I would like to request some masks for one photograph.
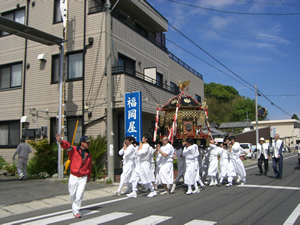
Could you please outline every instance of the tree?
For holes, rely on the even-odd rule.
[[[243,121],[247,120],[247,115],[249,121],[252,121],[256,119],[255,112],[255,100],[251,99],[247,97],[246,99],[241,99],[236,103],[233,106],[232,112],[230,116],[230,121]]]
[[[299,120],[298,116],[296,114],[292,114],[294,115],[290,118],[293,119]]]
[[[217,84],[213,82],[212,82],[208,84],[205,83],[204,86],[204,92],[207,98],[213,97],[217,99],[218,101],[223,102],[227,102],[232,100],[237,96],[239,96],[239,93],[234,87],[230,86],[226,86],[221,84]]]

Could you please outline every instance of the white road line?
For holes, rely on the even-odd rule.
[[[95,225],[108,222],[127,216],[131,215],[133,213],[125,213],[115,212],[113,213],[112,213],[104,215],[94,218],[71,224],[72,225],[87,225],[85,224],[91,225]]]
[[[293,225],[296,221],[297,219],[300,215],[300,204],[298,204],[298,205],[292,213],[288,218],[283,225]]]
[[[279,186],[275,186],[263,185],[250,185],[244,184],[246,185],[239,185],[236,187],[246,187],[261,188],[276,189],[292,190],[300,190],[300,188],[296,187]]]
[[[69,213],[73,211],[70,209],[71,210],[67,210],[59,212],[43,215],[41,216],[33,217],[21,220],[11,222],[1,225],[11,225],[16,224],[23,223],[34,220],[45,218],[53,216],[60,215],[65,213]],[[94,207],[102,205],[109,204],[111,203],[120,201],[128,199],[126,196],[125,198],[121,198],[104,202],[91,205],[86,206],[81,208],[81,210],[87,209],[91,207]]]
[[[57,216],[47,218],[40,220],[33,221],[28,223],[23,223],[23,225],[42,225],[49,224],[53,223],[67,220],[75,218],[74,217],[72,213],[67,213],[69,214],[65,214]],[[99,211],[83,210],[81,212],[82,216],[90,215],[95,213],[99,213]]]
[[[217,224],[217,222],[211,221],[197,220],[193,220],[189,222],[184,224],[185,225],[213,225]]]
[[[163,222],[172,218],[173,217],[161,216],[151,215],[153,216],[146,217],[142,219],[129,223],[128,225],[142,225],[140,224],[147,225],[152,225],[157,224]]]
[[[257,168],[257,165],[255,166],[245,168],[245,170],[254,169],[252,168]],[[282,159],[284,160],[298,156],[299,155],[295,155],[285,158]],[[271,161],[269,161],[269,164],[274,163]]]

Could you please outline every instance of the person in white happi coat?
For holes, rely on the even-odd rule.
[[[155,155],[156,154],[157,156],[159,152],[162,156],[161,161],[161,165],[159,173],[160,178],[161,182],[162,183],[165,190],[166,191],[164,191],[160,193],[161,195],[168,194],[169,192],[168,185],[172,185],[174,180],[173,163],[174,148],[173,147],[169,142],[168,144],[168,138],[166,137],[165,136],[162,140],[163,147],[159,145],[161,144],[157,144],[156,151]]]
[[[257,152],[258,164],[259,171],[261,175],[263,175],[261,174],[267,175],[267,173],[269,169],[268,161],[269,157],[269,144],[264,142],[266,141],[265,140],[262,136],[259,141],[259,143],[257,143],[257,147],[256,148],[253,152]],[[264,173],[262,167],[262,163],[264,163]]]
[[[155,182],[155,179],[153,171],[151,169],[150,160],[151,162],[150,157],[153,157],[153,154],[152,149],[148,143],[148,140],[150,140],[150,136],[146,134],[145,134],[142,139],[136,152],[137,159],[136,160],[136,165],[133,174],[131,178],[132,188],[132,192],[126,196],[130,197],[135,198],[137,197],[137,185],[139,181],[140,181],[142,185],[144,185],[146,190],[150,189],[151,193],[147,195],[147,197],[151,197],[156,196],[156,192],[154,189],[152,182]]]
[[[222,153],[222,148],[218,147],[213,139],[211,139],[210,142],[209,152],[210,152],[209,162],[208,175],[210,178],[210,182],[209,186],[214,186],[218,184],[216,176],[217,176],[218,170],[218,155],[221,155]]]
[[[177,150],[175,150],[177,158],[177,167],[178,171],[177,176],[175,182],[175,184],[178,184],[179,180],[181,177],[184,178],[185,168],[185,157],[183,155],[183,149],[178,146],[178,147],[174,148]]]
[[[135,139],[136,138],[132,137],[128,136],[129,137],[126,137],[124,142],[123,144],[123,148],[119,151],[119,155],[123,156],[123,171],[120,177],[120,182],[119,187],[115,194],[119,195],[122,194],[129,194],[131,191],[131,184],[130,182],[132,174],[134,170],[136,155],[135,156],[136,150],[132,143],[134,143]],[[121,193],[121,190],[124,184],[126,184],[126,188],[124,192]]]
[[[188,138],[187,137],[186,142],[183,143],[184,147],[183,154],[185,157],[186,161],[186,169],[184,177],[184,182],[188,187],[188,191],[185,193],[188,195],[194,193],[199,193],[200,191],[197,184],[197,180],[198,164],[198,154],[199,156],[198,146],[196,149],[195,146],[193,144],[193,140],[192,138]],[[193,185],[195,186],[195,190],[193,192],[192,188],[192,184]]]
[[[202,150],[201,148],[203,157],[202,159],[202,163],[201,161],[202,165],[201,167],[202,173],[202,178],[204,181],[205,183],[208,178],[207,177],[207,176],[209,164],[209,157],[210,151],[208,151],[208,147],[204,147]]]
[[[156,155],[155,156],[156,167],[155,172],[155,183],[154,185],[156,190],[158,189],[158,185],[159,185],[163,184],[161,182],[160,175],[160,171],[162,159],[162,155],[159,153]]]
[[[231,160],[229,151],[228,146],[226,143],[222,143],[221,145],[222,149],[222,153],[220,156],[220,166],[221,172],[220,174],[219,187],[222,183],[224,178],[227,176],[227,178],[228,184],[232,184],[233,180],[233,177],[237,176],[235,171]]]
[[[241,185],[244,185],[246,182],[246,173],[243,162],[242,161],[240,158],[240,153],[241,151],[245,153],[244,149],[240,147],[239,143],[236,143],[234,135],[229,138],[230,140],[229,149],[229,153],[231,153],[231,157],[232,161],[236,174],[240,176],[241,178]],[[230,183],[226,186],[231,186],[232,184]]]
[[[279,140],[279,136],[277,133],[275,136],[275,139],[272,144],[273,152],[273,158],[272,156],[273,164],[273,169],[275,174],[275,178],[280,179],[282,178],[283,168],[283,156],[282,154],[283,144],[282,140]]]

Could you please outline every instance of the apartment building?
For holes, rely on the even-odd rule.
[[[153,130],[157,105],[162,105],[179,92],[178,81],[191,80],[189,90],[185,92],[201,103],[204,98],[204,84],[202,75],[168,51],[165,38],[168,28],[168,21],[145,0],[138,0],[124,1],[120,0],[112,12],[111,48],[113,91],[113,118],[114,150],[116,155],[124,140],[124,94],[128,92],[142,91],[142,133],[149,133]],[[25,128],[29,131],[35,129],[35,133],[27,134],[37,139],[47,137],[50,142],[55,142],[55,134],[57,130],[59,101],[59,56],[60,50],[58,46],[48,46],[0,31],[0,105],[0,154],[6,161],[10,160],[21,138],[25,133]],[[67,128],[66,140],[71,141],[77,119],[79,122],[75,139],[77,143],[82,135],[106,135],[107,80],[105,51],[106,47],[105,12],[105,0],[69,0],[67,30],[67,43],[66,105],[65,105]],[[60,0],[47,1],[41,0],[0,0],[1,16],[8,18],[59,37],[63,35],[63,24],[59,8]],[[115,169],[121,168],[120,158],[115,156]],[[112,0],[110,4],[114,5],[118,1]]]

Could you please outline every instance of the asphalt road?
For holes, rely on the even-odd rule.
[[[231,187],[206,187],[201,193],[186,196],[182,187],[177,188],[175,194],[163,195],[159,195],[153,198],[149,198],[141,195],[134,199],[129,199],[125,197],[113,196],[85,201],[82,207],[92,214],[84,215],[82,219],[69,218],[70,214],[70,206],[67,205],[34,211],[29,213],[12,216],[5,218],[1,218],[1,223],[12,223],[17,220],[19,223],[30,222],[35,222],[40,225],[49,223],[58,224],[71,224],[79,222],[82,224],[99,224],[101,223],[118,225],[119,224],[128,224],[136,221],[136,224],[155,224],[162,220],[162,224],[205,224],[203,221],[212,221],[206,224],[213,224],[283,224],[287,221],[293,221],[294,224],[300,224],[300,214],[298,204],[300,207],[300,167],[297,163],[297,158],[295,154],[289,154],[284,161],[284,170],[282,179],[275,179],[273,175],[273,170],[270,163],[270,170],[268,176],[259,176],[256,164],[247,169],[247,182],[245,186],[235,185]],[[65,189],[65,184],[55,184],[57,190]],[[11,194],[19,188],[11,186],[12,190],[6,190]],[[149,223],[140,220],[146,218]],[[40,220],[47,218],[48,222]],[[1,182],[0,190],[3,191]],[[22,182],[14,182],[17,185]],[[298,207],[298,211],[294,209]]]

